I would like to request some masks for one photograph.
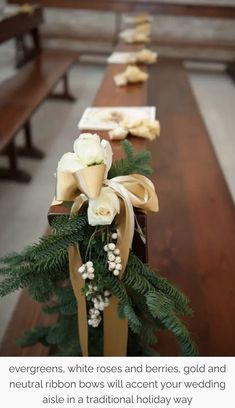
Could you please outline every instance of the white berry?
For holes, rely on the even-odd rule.
[[[88,261],[86,264],[87,268],[93,267],[93,262],[92,261]]]
[[[108,245],[109,249],[113,251],[114,249],[115,251],[116,245],[113,243],[109,243]]]
[[[104,292],[104,296],[106,297],[110,295],[110,291],[106,290]]]
[[[107,253],[108,249],[108,245],[105,245],[104,247],[104,251],[106,251]]]
[[[88,267],[87,272],[89,273],[93,273],[94,272],[94,268],[92,267]]]
[[[108,256],[108,260],[112,262],[115,261],[115,255],[111,254]]]
[[[120,264],[121,262],[121,257],[119,256],[118,255],[115,259],[115,263]]]
[[[120,251],[117,247],[114,251],[115,256],[116,255],[119,255],[120,253]]]
[[[112,235],[112,239],[117,239],[118,238],[118,234],[117,233],[113,233]]]
[[[82,265],[82,266],[78,268],[78,272],[82,273],[85,272],[85,268],[86,270],[85,265]]]
[[[115,269],[113,272],[114,275],[117,276],[119,275],[119,270]]]
[[[115,262],[110,262],[109,265],[109,270],[113,270],[115,267],[116,266]]]
[[[92,274],[88,274],[90,275],[88,276],[90,280],[93,280],[95,276],[93,273]]]
[[[117,270],[121,270],[122,269],[122,265],[119,263],[120,264],[116,264],[116,268]]]
[[[83,273],[82,276],[83,279],[87,279],[88,278],[88,274],[87,273]]]

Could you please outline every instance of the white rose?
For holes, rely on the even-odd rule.
[[[102,187],[101,192],[98,198],[94,200],[89,199],[88,212],[88,220],[89,224],[93,226],[100,225],[110,225],[116,215],[116,214],[120,212],[120,205],[119,200],[115,192],[109,187]]]
[[[87,166],[104,163],[104,151],[100,142],[100,137],[96,134],[95,134],[86,133],[82,134],[75,140],[74,145],[74,151],[78,158]]]
[[[106,166],[105,179],[112,164],[112,156],[113,154],[111,146],[109,142],[105,140],[100,141],[100,137],[96,134],[83,133],[77,138],[74,143],[74,149],[75,153],[68,152],[63,155],[60,160],[58,164],[58,171],[67,171],[73,173],[79,170],[89,166],[104,163]]]

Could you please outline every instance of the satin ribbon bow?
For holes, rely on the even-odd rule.
[[[134,233],[134,211],[133,207],[141,209],[144,211],[158,211],[158,201],[154,187],[151,181],[143,175],[135,174],[107,179],[107,170],[105,164],[101,164],[84,168],[74,173],[62,171],[57,171],[57,179],[56,198],[61,204],[61,201],[73,201],[73,205],[71,211],[71,215],[79,211],[86,200],[95,199],[99,196],[102,186],[106,185],[113,189],[119,197],[120,203],[120,212],[116,217],[118,237],[116,246],[120,251],[123,267],[119,277],[121,279],[125,270],[128,261],[129,251],[131,247]],[[126,356],[128,333],[128,320],[118,318],[118,299],[112,295],[110,305],[103,311],[104,341],[104,356]],[[69,261],[70,279],[77,302],[78,308],[78,326],[81,349],[83,356],[88,356],[88,334],[87,313],[86,298],[82,291],[85,284],[84,280],[78,272],[78,268],[83,264],[78,245],[69,248]]]

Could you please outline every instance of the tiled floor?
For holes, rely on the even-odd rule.
[[[43,161],[21,160],[22,167],[30,172],[33,176],[32,182],[28,185],[23,185],[15,183],[0,182],[0,221],[1,229],[0,256],[10,251],[18,250],[35,241],[45,231],[47,210],[54,193],[54,175],[58,160],[63,153],[71,149],[72,142],[77,136],[77,123],[85,107],[90,105],[95,95],[103,75],[105,65],[100,64],[90,65],[81,64],[74,67],[71,73],[71,85],[74,93],[78,98],[75,103],[50,101],[44,103],[34,116],[32,121],[35,143],[46,152],[46,157]],[[213,144],[230,189],[235,201],[235,140],[234,136],[235,120],[235,86],[225,74],[197,73],[190,73],[190,79]],[[0,339],[3,334],[18,295],[9,295],[0,301]],[[1,53],[0,68],[0,76],[4,77],[8,72],[8,60],[13,56],[6,51]]]

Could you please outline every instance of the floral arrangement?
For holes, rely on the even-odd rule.
[[[168,330],[174,334],[180,346],[182,355],[195,355],[197,350],[180,316],[191,314],[187,299],[183,294],[138,257],[132,249],[133,240],[137,236],[141,238],[143,247],[146,242],[146,238],[138,220],[137,211],[143,214],[149,211],[158,211],[158,201],[154,186],[147,176],[152,172],[149,166],[150,154],[147,150],[136,153],[126,139],[122,144],[125,156],[114,163],[112,149],[108,141],[102,139],[96,134],[80,134],[74,143],[74,152],[64,154],[58,164],[57,172],[56,195],[53,205],[69,208],[69,213],[53,217],[51,234],[41,238],[39,242],[27,248],[20,254],[13,253],[1,259],[0,273],[6,277],[0,284],[0,296],[22,287],[26,287],[34,299],[43,303],[44,313],[58,313],[58,320],[54,325],[36,327],[26,333],[20,341],[20,345],[29,345],[39,341],[49,346],[53,345],[56,353],[64,355],[98,355],[113,356],[136,355],[154,355],[157,351],[151,346],[156,344],[156,335],[158,330]]]
[[[148,78],[149,74],[138,67],[134,65],[128,65],[124,71],[114,76],[114,81],[116,85],[117,86],[122,87],[120,86],[125,86],[130,83],[130,84],[137,83],[145,82]]]

